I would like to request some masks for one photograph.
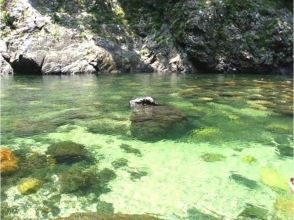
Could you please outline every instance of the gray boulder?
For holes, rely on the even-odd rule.
[[[187,132],[190,126],[188,121],[185,115],[180,111],[174,108],[167,106],[160,105],[156,105],[154,101],[151,97],[146,97],[142,99],[136,99],[139,101],[135,101],[131,104],[130,102],[130,106],[134,106],[131,117],[131,132],[132,136],[141,140],[148,141],[157,141],[162,139],[169,138],[173,139],[178,137]]]

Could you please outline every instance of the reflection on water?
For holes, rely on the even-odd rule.
[[[106,76],[16,76],[1,79],[1,196],[1,218],[6,219],[50,219],[54,218],[77,219],[82,216],[92,219],[102,218],[129,219],[290,219],[294,213],[293,206],[294,201],[289,188],[289,180],[292,176],[293,156],[292,134],[293,98],[292,80],[281,76],[187,75],[134,74],[132,75]],[[140,96],[152,96],[162,106],[134,114],[129,108],[128,101]],[[73,214],[79,212],[84,214]]]

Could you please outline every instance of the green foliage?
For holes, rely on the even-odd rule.
[[[14,27],[15,18],[11,16],[9,12],[4,10],[2,13],[1,18],[1,22],[2,22],[7,26],[11,28],[15,28]]]

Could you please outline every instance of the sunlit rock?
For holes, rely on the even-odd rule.
[[[42,186],[42,182],[39,180],[35,178],[29,178],[22,180],[20,184],[17,186],[18,190],[21,194],[30,194],[35,192]]]
[[[1,148],[0,151],[0,161],[1,159],[0,168],[0,173],[3,174],[7,174],[12,173],[18,170],[18,166],[17,159],[14,154],[13,154],[11,150],[3,148]]]

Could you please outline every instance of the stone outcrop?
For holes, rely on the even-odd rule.
[[[276,2],[247,0],[241,1],[228,0],[220,1],[184,0],[180,1],[174,5],[168,14],[170,19],[172,32],[178,41],[183,47],[200,71],[207,72],[225,72],[248,73],[293,73],[293,60],[292,56],[293,44],[292,12],[286,8],[283,1]]]
[[[7,75],[12,73],[29,74],[125,73],[130,72],[176,72],[185,73],[208,72],[263,73],[292,73],[292,49],[293,45],[292,36],[292,11],[285,5],[284,1],[275,2],[247,0],[242,2],[229,0],[221,1],[188,0],[180,1],[141,1],[137,0],[75,1],[6,0],[1,3],[0,46],[0,59],[1,75]]]

